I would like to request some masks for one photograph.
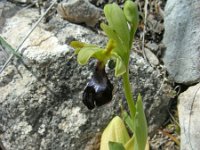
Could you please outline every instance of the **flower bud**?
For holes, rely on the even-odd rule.
[[[87,109],[92,109],[96,106],[101,106],[111,101],[112,100],[112,96],[113,86],[107,76],[107,75],[105,71],[105,66],[102,66],[102,63],[98,62],[93,74],[92,78],[91,78],[87,84],[87,85],[84,90],[83,95],[83,103],[89,108]]]

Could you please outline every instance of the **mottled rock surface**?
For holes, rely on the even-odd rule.
[[[51,149],[55,150],[68,149],[72,150],[83,149],[88,141],[98,132],[101,132],[115,114],[119,113],[119,102],[121,98],[124,104],[125,102],[121,86],[121,80],[113,78],[113,70],[107,69],[110,77],[115,86],[113,99],[111,103],[91,111],[86,108],[81,101],[82,93],[88,79],[91,75],[95,61],[91,60],[88,66],[79,66],[76,61],[76,57],[71,57],[73,54],[72,50],[67,44],[73,39],[95,44],[105,45],[106,39],[105,37],[97,34],[86,28],[67,22],[56,16],[47,24],[40,24],[28,39],[20,50],[23,54],[23,63],[19,60],[14,60],[0,76],[0,133],[1,139],[5,147],[10,150],[27,150],[40,149],[42,150]],[[154,70],[150,65],[145,62],[143,58],[135,53],[131,53],[130,78],[135,99],[139,91],[143,97],[144,104],[149,126],[149,131],[151,134],[155,132],[155,129],[161,125],[167,116],[167,109],[168,103],[171,97],[171,86],[166,83],[162,84],[159,70]],[[8,40],[14,47],[17,47],[31,27],[38,18],[38,13],[36,9],[21,10],[13,17],[6,20],[6,25],[3,29],[2,36]]]
[[[199,129],[200,121],[199,115],[200,113],[200,83],[197,84],[197,85],[189,87],[189,88],[178,97],[179,103],[178,105],[179,119],[181,130],[181,150],[195,150],[199,149],[200,145],[199,138],[200,140],[200,127]]]
[[[1,32],[1,31],[5,23],[7,17],[8,18],[9,18],[16,14],[17,11],[19,11],[20,7],[13,4],[9,2],[6,2],[6,0],[1,0],[0,3],[0,34]]]
[[[175,82],[189,85],[200,81],[200,58],[199,60],[200,54],[200,30],[199,26],[200,22],[200,15],[199,17],[200,11],[199,7],[200,5],[200,1],[196,0],[175,0],[177,1],[172,0],[168,0],[165,9],[165,21],[164,23],[165,27],[164,42],[167,48],[163,59],[168,71],[170,76]]]

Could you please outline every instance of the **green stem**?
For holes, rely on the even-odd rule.
[[[133,99],[131,87],[129,79],[129,75],[128,66],[127,69],[126,73],[124,73],[122,77],[123,79],[123,87],[125,95],[127,101],[131,116],[131,117],[133,120],[136,112],[136,110],[135,105]]]
[[[125,95],[128,105],[130,112],[131,117],[134,121],[134,118],[136,111],[135,105],[133,99],[131,87],[129,79],[129,63],[130,53],[132,46],[133,39],[135,32],[134,28],[132,27],[131,26],[130,32],[130,36],[129,49],[126,60],[127,60],[126,63],[126,73],[124,73],[122,77],[123,79],[123,87]]]
[[[130,33],[130,37],[129,48],[129,52],[131,50],[132,46],[133,39],[135,34],[135,29],[132,27],[131,26]]]

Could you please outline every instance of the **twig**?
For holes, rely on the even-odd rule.
[[[147,15],[148,11],[147,8],[148,4],[148,0],[145,0],[144,11],[145,14],[144,21],[143,36],[142,41],[142,51],[144,59],[147,61],[147,59],[145,51],[145,45],[144,47],[145,43],[145,39],[146,25]]]
[[[178,122],[175,118],[171,113],[168,107],[167,109],[169,114],[171,118],[178,127],[180,128],[180,126]]]
[[[19,46],[17,47],[16,52],[18,52],[21,47],[22,47],[24,43],[33,31],[38,25],[44,17],[54,5],[57,1],[55,0],[49,7],[45,12],[38,20],[32,28],[25,37]],[[5,63],[1,70],[0,71],[0,75],[6,67],[10,61],[14,56],[14,54],[12,54]]]
[[[167,136],[178,145],[180,146],[180,141],[175,137],[167,132],[160,129],[158,130],[161,132],[166,136]]]

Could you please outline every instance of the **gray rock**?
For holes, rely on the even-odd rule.
[[[5,18],[3,17],[3,13],[4,3],[2,2],[0,2],[0,32],[1,30],[1,29],[5,22]]]
[[[196,0],[189,0],[191,1],[183,0],[168,0],[165,9],[165,26],[164,43],[167,48],[163,59],[168,71],[170,76],[172,77],[175,82],[189,85],[200,81],[200,58],[199,60],[200,52],[200,42],[199,44],[200,36],[200,30],[199,26],[200,22],[200,15],[199,17],[200,10],[198,6],[200,5],[200,1]]]
[[[98,8],[93,5],[86,0],[68,0],[68,1],[60,3],[58,5],[57,9],[59,14],[65,19],[71,22],[76,23],[85,23],[89,26],[94,26],[98,21],[101,16],[101,9]]]
[[[154,66],[155,66],[159,65],[159,61],[155,54],[150,50],[147,48],[144,49],[144,50],[147,58],[150,64]]]
[[[24,51],[23,54],[23,63],[18,60],[13,61],[0,76],[0,127],[1,139],[6,149],[13,150],[53,149],[57,150],[66,149],[75,150],[80,149],[84,149],[87,142],[94,137],[96,133],[102,131],[114,115],[119,114],[120,110],[119,105],[120,98],[126,109],[126,104],[124,99],[121,80],[118,78],[113,78],[114,71],[107,68],[109,73],[109,77],[115,85],[113,100],[108,104],[90,111],[82,104],[82,93],[87,81],[90,76],[94,66],[94,60],[91,60],[88,66],[79,66],[76,61],[76,57],[71,57],[73,54],[72,49],[66,44],[66,40],[69,42],[72,38],[85,42],[103,45],[105,44],[106,38],[78,25],[74,25],[57,18],[53,18],[48,25],[41,23],[24,44],[20,52]],[[131,85],[136,99],[138,92],[142,93],[144,103],[145,111],[148,120],[149,128],[149,133],[153,134],[156,130],[163,122],[167,115],[167,108],[172,90],[170,85],[166,83],[162,84],[159,71],[155,70],[144,61],[144,59],[135,53],[131,53],[130,74]],[[37,9],[28,9],[17,13],[14,17],[8,18],[6,26],[3,29],[2,35],[13,46],[17,47],[38,17]]]
[[[16,14],[17,11],[19,11],[20,7],[19,7],[12,3],[5,1],[7,0],[4,0],[0,1],[0,34],[1,32],[1,31],[6,21],[6,18],[9,18]]]
[[[9,54],[5,51],[3,51],[5,50],[1,48],[1,45],[0,48],[0,70],[1,68],[4,64],[8,58],[9,56]]]
[[[159,48],[158,44],[150,42],[149,41],[146,45],[146,47],[150,49],[151,51],[156,52]]]
[[[200,127],[199,129],[200,121],[199,115],[200,113],[200,83],[197,84],[197,85],[189,87],[189,88],[178,97],[179,104],[178,105],[179,119],[181,130],[181,150],[195,150],[199,149],[200,145],[199,138],[200,140]]]

